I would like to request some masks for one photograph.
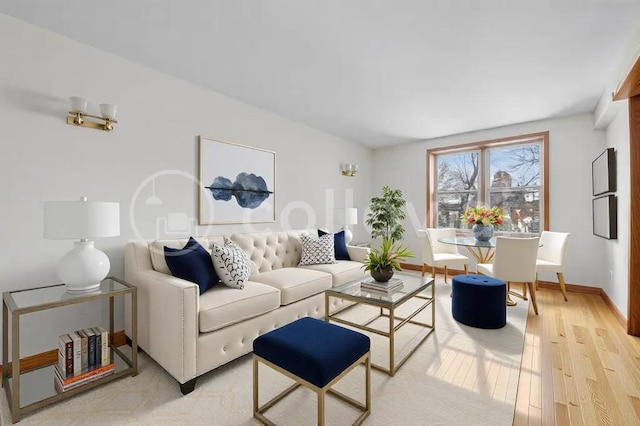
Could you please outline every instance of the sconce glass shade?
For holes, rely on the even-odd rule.
[[[102,117],[107,118],[113,120],[116,118],[117,106],[112,104],[101,104],[99,105]]]
[[[56,270],[59,279],[66,284],[69,291],[81,291],[95,289],[108,274],[110,267],[110,262],[106,254],[94,247],[94,242],[88,239],[116,236],[120,235],[119,203],[111,202],[88,202],[86,197],[82,197],[79,201],[44,202],[44,239],[80,239],[74,243],[74,248],[59,261]]]
[[[87,111],[87,106],[88,102],[87,99],[75,96],[69,98],[71,105],[71,110],[74,111],[84,113],[88,112]]]
[[[356,164],[343,163],[342,166],[342,175],[346,176],[350,176],[352,177],[356,175],[358,169],[358,165]]]

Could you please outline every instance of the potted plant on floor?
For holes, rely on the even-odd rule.
[[[364,266],[365,270],[370,271],[372,277],[377,281],[387,282],[393,275],[394,271],[402,271],[399,261],[408,258],[414,257],[414,253],[409,250],[407,246],[394,243],[402,240],[404,229],[401,222],[406,216],[403,209],[406,204],[401,190],[392,189],[388,186],[382,186],[382,197],[375,197],[371,199],[370,210],[367,217],[366,224],[371,227],[371,235],[373,239],[382,238],[382,245],[368,253]]]
[[[404,228],[400,222],[406,218],[403,208],[406,204],[401,190],[396,189],[392,189],[388,186],[382,186],[382,197],[374,197],[371,199],[370,210],[367,217],[366,224],[371,227],[371,236],[373,239],[378,238],[395,241],[401,241],[404,233]]]

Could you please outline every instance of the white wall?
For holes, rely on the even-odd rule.
[[[59,258],[72,247],[72,242],[42,239],[42,203],[46,200],[74,200],[83,194],[94,200],[119,202],[121,210],[121,237],[97,240],[95,245],[108,254],[112,263],[111,274],[123,277],[123,247],[129,239],[155,238],[157,221],[171,212],[185,213],[191,218],[197,218],[197,183],[193,180],[198,174],[197,136],[201,135],[274,151],[277,155],[276,197],[277,223],[199,227],[172,235],[183,238],[192,233],[210,235],[266,229],[299,228],[323,225],[336,208],[352,203],[362,214],[371,196],[371,150],[306,127],[229,98],[0,14],[0,151],[0,223],[2,227],[3,249],[0,258],[0,290],[5,291],[58,283],[53,269]],[[88,306],[59,313],[30,316],[23,325],[23,356],[54,348],[56,335],[91,325],[93,307]],[[67,125],[68,96],[83,96],[97,103],[107,102],[119,105],[119,122],[112,133]],[[359,163],[360,169],[355,178],[340,176],[340,162]],[[164,203],[159,206],[148,206],[143,202],[151,193],[151,177],[156,174],[156,194]],[[361,222],[353,228],[356,240],[367,238]],[[316,216],[310,222],[305,210]],[[281,214],[297,206],[291,214]],[[121,321],[116,328],[123,329]]]
[[[603,288],[620,312],[626,317],[628,313],[628,302],[629,276],[628,272],[629,256],[629,202],[631,190],[630,185],[630,157],[629,112],[627,100],[613,101],[611,94],[616,92],[619,84],[623,82],[640,56],[640,27],[638,27],[627,44],[620,49],[620,58],[617,63],[613,64],[611,73],[606,79],[606,87],[599,101],[594,114],[594,124],[597,129],[606,129],[606,146],[615,148],[617,164],[617,189],[618,215],[617,219],[618,231],[618,240],[606,241],[604,255],[608,261],[604,267],[607,276],[611,273],[612,278],[604,283]]]
[[[591,114],[526,123],[430,140],[403,146],[374,150],[373,168],[382,172],[373,175],[374,193],[383,185],[401,189],[408,201],[408,218],[405,222],[406,234],[405,241],[419,255],[420,247],[415,230],[426,225],[426,193],[425,189],[427,149],[448,146],[545,131],[550,131],[549,151],[549,178],[550,230],[572,233],[567,252],[565,279],[567,283],[603,287],[606,275],[604,269],[606,262],[602,255],[606,241],[592,234],[591,195],[591,161],[604,150],[605,142],[604,132],[593,130],[593,118]],[[540,274],[540,280],[556,280],[554,275]],[[421,264],[417,258],[407,263]]]
[[[616,155],[617,207],[618,211],[617,220],[617,240],[611,240],[605,241],[605,253],[607,262],[605,266],[607,277],[612,273],[612,279],[605,280],[602,287],[623,315],[627,316],[628,293],[629,239],[629,211],[630,181],[629,114],[627,101],[621,101],[616,114],[606,130],[606,146],[615,148]]]

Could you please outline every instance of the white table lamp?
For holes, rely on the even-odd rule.
[[[79,201],[53,201],[44,203],[44,239],[79,239],[74,244],[74,248],[59,261],[56,270],[58,278],[67,285],[67,291],[82,291],[94,289],[100,286],[100,282],[107,276],[110,268],[110,262],[106,254],[94,247],[94,242],[89,239],[116,236],[120,235],[119,203],[111,202],[89,202],[86,197],[81,197]]]
[[[357,208],[345,208],[345,224],[344,228],[345,234],[345,241],[347,245],[352,241],[353,237],[352,231],[347,227],[350,225],[354,225],[358,223],[358,217]]]

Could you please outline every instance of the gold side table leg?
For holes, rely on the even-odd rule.
[[[131,295],[132,303],[132,312],[131,316],[132,326],[132,376],[136,376],[138,373],[138,363],[137,359],[138,355],[138,333],[137,326],[138,322],[137,299],[137,289],[135,289]]]
[[[3,346],[2,355],[2,388],[4,385],[5,379],[8,380],[8,319],[8,308],[3,297],[3,306],[2,321],[3,327],[2,334],[3,332],[2,339]]]
[[[15,423],[21,420],[20,403],[20,373],[19,334],[19,315],[14,313],[13,312],[12,319],[12,393],[11,391],[12,399],[11,404],[12,422]]]

